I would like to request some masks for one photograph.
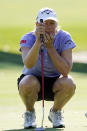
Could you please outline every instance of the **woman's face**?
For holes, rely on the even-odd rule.
[[[48,33],[54,33],[55,34],[57,27],[57,22],[56,22],[52,20],[47,20],[44,22],[45,26],[45,31]]]

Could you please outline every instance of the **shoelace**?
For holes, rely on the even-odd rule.
[[[25,120],[29,122],[30,121],[31,122],[33,117],[33,113],[27,113],[26,111],[25,116]]]
[[[63,117],[61,112],[55,112],[54,111],[56,120],[60,120],[58,119],[62,120]]]

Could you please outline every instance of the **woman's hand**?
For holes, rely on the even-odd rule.
[[[45,24],[43,23],[37,23],[36,27],[36,31],[35,31],[37,38],[37,40],[40,44],[40,34],[43,34],[44,38],[44,43],[46,48],[52,48],[53,47],[54,37],[54,33],[50,32],[46,32],[45,29]]]
[[[53,46],[54,38],[54,34],[52,33],[45,33],[44,37],[45,47],[48,48],[52,48]]]
[[[36,27],[36,31],[35,31],[37,38],[37,39],[40,43],[40,34],[46,35],[45,34],[45,28],[44,23],[37,23]]]

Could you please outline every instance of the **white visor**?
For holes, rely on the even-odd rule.
[[[50,8],[44,8],[42,9],[38,12],[38,14],[36,20],[39,24],[40,23],[40,19],[43,19],[43,22],[47,20],[52,20],[58,22],[58,20],[56,16],[56,14],[54,10]]]

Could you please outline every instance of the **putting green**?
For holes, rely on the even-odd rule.
[[[0,66],[0,130],[2,130],[7,131],[7,130],[11,131],[23,130],[23,117],[22,117],[25,110],[25,108],[19,96],[16,83],[16,80],[21,73],[22,67],[22,66],[15,65],[7,63],[1,63]],[[64,108],[64,115],[66,126],[67,127],[63,130],[66,131],[87,131],[87,119],[84,115],[87,109],[87,89],[86,84],[87,78],[86,74],[82,73],[71,73],[76,82],[77,86],[76,94],[73,97],[66,105]],[[46,102],[45,100],[45,113],[44,126],[46,131],[58,131],[56,130],[60,131],[60,130],[52,128],[52,124],[50,123],[48,119],[49,109],[52,107],[53,103],[54,102]],[[37,127],[39,127],[41,126],[42,114],[42,102],[40,101],[35,104],[36,113],[37,119],[36,118],[37,123]]]

